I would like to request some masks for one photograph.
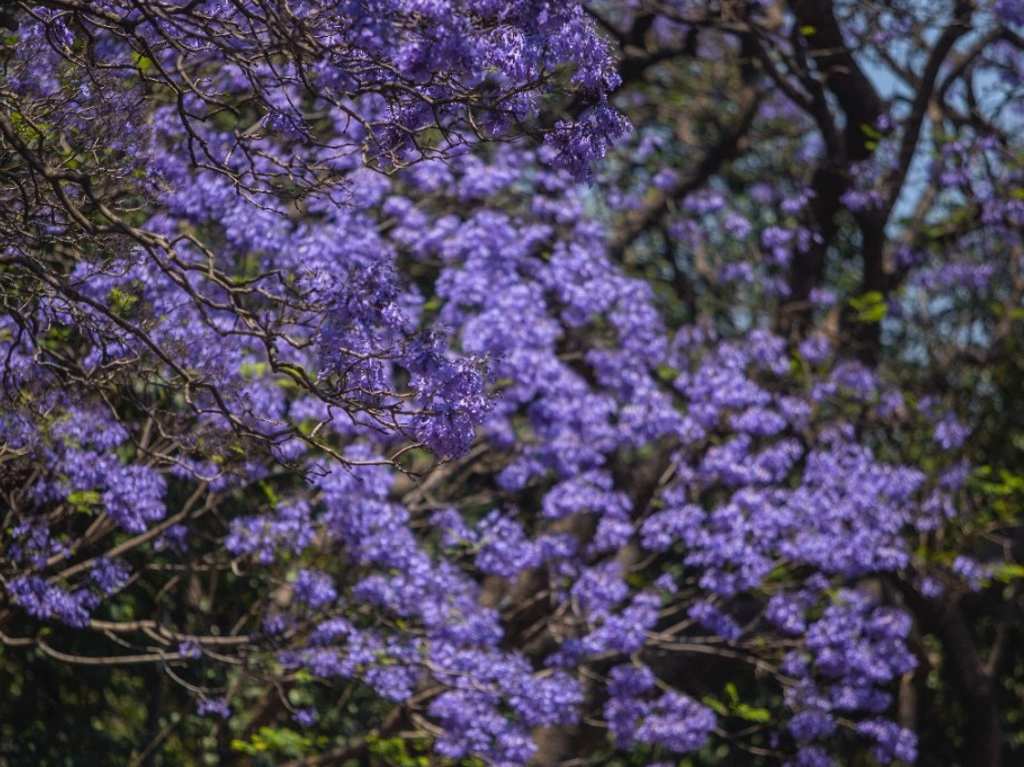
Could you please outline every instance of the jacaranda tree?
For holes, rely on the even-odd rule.
[[[0,463],[0,765],[791,765],[1012,765],[1024,752],[1023,557],[1024,323],[1024,6],[1015,0],[716,0],[53,0],[0,3]]]

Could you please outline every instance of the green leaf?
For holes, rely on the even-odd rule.
[[[245,362],[240,365],[239,371],[242,376],[247,379],[254,379],[263,376],[269,368],[268,364],[264,362]]]
[[[882,138],[881,132],[876,129],[872,126],[863,122],[860,126],[862,133],[869,138],[874,139],[878,139]]]
[[[734,712],[737,716],[747,721],[762,723],[770,722],[772,718],[770,711],[764,708],[754,707],[744,703],[740,703],[735,707]]]
[[[112,311],[119,316],[123,316],[128,314],[132,308],[139,300],[138,296],[129,293],[117,287],[113,287],[110,291],[108,296],[111,306]]]
[[[423,757],[410,754],[405,740],[399,736],[385,739],[379,738],[368,739],[371,753],[386,764],[396,767],[421,767]]]
[[[100,504],[102,496],[97,490],[84,490],[70,493],[67,499],[77,513],[91,513],[94,506]]]
[[[679,371],[672,367],[667,365],[660,365],[657,369],[657,374],[660,380],[668,384],[672,383],[679,377]]]
[[[857,321],[865,323],[874,323],[879,322],[887,315],[888,307],[884,295],[878,291],[870,291],[849,300],[849,305],[855,310]]]
[[[728,708],[723,703],[712,696],[704,696],[702,699],[703,704],[721,716],[727,716],[729,712]]]
[[[259,486],[266,496],[268,501],[271,505],[276,507],[278,504],[280,499],[274,488],[267,481],[260,481]]]
[[[238,739],[232,740],[231,745],[232,750],[252,755],[271,752],[294,758],[300,757],[310,752],[314,746],[313,739],[288,728],[274,728],[263,726],[255,733],[248,742]]]
[[[259,753],[260,747],[254,744],[238,739],[233,739],[230,744],[232,750],[242,753],[253,755]]]
[[[860,310],[866,308],[881,302],[885,299],[880,291],[869,291],[861,295],[853,297],[848,301],[853,309]]]
[[[1009,582],[1016,579],[1024,578],[1024,565],[1007,563],[997,566],[993,571],[993,577],[998,580],[1005,582]]]
[[[154,62],[151,58],[132,52],[132,61],[141,74],[145,75],[154,69]]]

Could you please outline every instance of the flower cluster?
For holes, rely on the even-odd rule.
[[[597,759],[672,757],[753,737],[800,767],[825,767],[849,743],[883,763],[914,760],[916,738],[893,721],[893,686],[914,667],[908,614],[872,593],[891,579],[930,584],[921,595],[982,587],[993,570],[974,558],[919,558],[917,542],[953,519],[972,468],[963,453],[973,431],[966,413],[913,397],[821,331],[786,337],[742,307],[693,324],[668,311],[652,284],[618,262],[617,224],[637,217],[639,200],[658,200],[673,254],[701,254],[694,278],[726,291],[805,303],[810,313],[853,312],[865,326],[899,310],[900,300],[810,290],[795,296],[787,278],[827,244],[810,219],[819,200],[809,178],[750,185],[742,201],[717,188],[690,191],[686,174],[664,168],[614,188],[592,166],[628,128],[607,97],[621,84],[607,42],[582,4],[544,0],[305,0],[297,2],[159,4],[159,14],[117,1],[25,15],[9,80],[20,117],[0,146],[16,148],[60,99],[76,107],[35,139],[70,170],[51,184],[25,184],[39,169],[26,159],[0,180],[0,223],[17,235],[0,243],[0,289],[15,295],[0,317],[0,486],[13,511],[5,517],[0,583],[28,643],[41,622],[66,635],[138,636],[210,718],[231,718],[233,684],[213,682],[225,657],[240,674],[269,670],[294,688],[288,711],[302,727],[321,727],[314,684],[346,686],[425,733],[438,757],[512,767],[565,757],[543,732],[605,727]],[[999,269],[973,260],[922,267],[913,253],[899,251],[911,298],[952,288],[974,295],[997,289]],[[869,162],[836,201],[857,217],[882,210],[884,174]],[[937,160],[950,183],[975,184],[980,160],[996,148],[964,144]],[[195,608],[128,622],[124,616],[182,584]],[[797,120],[794,104],[777,97],[754,103],[751,120],[764,129]],[[994,192],[978,212],[1010,231],[1019,212]],[[905,464],[881,435],[902,430],[927,435]],[[640,164],[674,143],[642,131],[628,149]],[[658,19],[649,39],[680,46],[690,35],[679,20]],[[510,138],[534,125],[546,141],[474,147],[479,138]],[[734,684],[718,689],[721,667],[763,691],[749,704]],[[573,118],[548,120],[545,101],[571,95]],[[98,72],[75,69],[86,38]],[[826,150],[809,140],[799,154],[810,160]],[[700,9],[680,2],[680,19]]]

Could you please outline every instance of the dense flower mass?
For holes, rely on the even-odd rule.
[[[0,53],[7,74],[0,105],[0,640],[64,664],[147,666],[189,702],[164,724],[154,712],[147,741],[178,726],[216,728],[223,752],[294,758],[320,752],[393,764],[674,764],[684,756],[708,765],[725,754],[798,767],[914,761],[920,746],[907,694],[968,657],[936,652],[929,632],[963,643],[955,612],[1001,579],[1012,586],[1011,512],[997,510],[974,546],[969,512],[978,489],[1013,499],[1020,478],[975,460],[969,445],[990,427],[937,371],[923,387],[925,359],[967,339],[996,355],[1011,347],[1021,294],[1020,183],[1009,136],[979,137],[976,115],[929,158],[941,188],[893,249],[870,251],[898,201],[924,117],[850,101],[851,61],[831,59],[844,31],[879,49],[872,31],[897,22],[932,40],[910,9],[837,9],[805,19],[813,3],[755,2],[728,19],[716,4],[453,0],[109,2],[16,4]],[[983,14],[994,45],[1018,44],[1013,3],[997,2]],[[741,88],[727,121],[696,119],[712,88]],[[1019,85],[1024,67],[983,47],[978,63]],[[754,139],[786,150],[790,168],[772,154],[723,171]],[[854,227],[858,258],[841,258],[840,226]],[[685,142],[723,131],[701,159]],[[942,92],[960,93],[957,70],[943,71]],[[774,68],[779,61],[810,67],[802,78]],[[1011,629],[984,626],[1000,648]],[[992,369],[985,392],[1013,373]],[[966,22],[952,20],[950,47]]]
[[[200,411],[194,433],[170,465],[107,456],[132,440],[113,413],[82,401],[45,432],[25,433],[59,483],[40,477],[33,502],[81,502],[101,508],[127,532],[139,533],[167,516],[168,481],[188,487],[199,481],[228,494],[272,482],[276,462],[305,467],[306,485],[281,491],[263,513],[235,515],[222,545],[231,556],[280,573],[324,541],[347,563],[344,587],[325,572],[303,567],[293,576],[288,606],[265,608],[291,647],[278,653],[282,664],[323,678],[360,679],[385,700],[406,701],[431,680],[436,690],[425,712],[443,729],[436,748],[449,758],[476,755],[498,764],[526,763],[535,753],[531,728],[578,722],[589,692],[576,674],[602,657],[671,652],[686,639],[665,631],[678,611],[707,646],[733,647],[765,662],[798,636],[803,650],[788,650],[783,681],[793,718],[787,727],[799,744],[833,736],[832,712],[882,713],[891,705],[884,687],[915,664],[903,645],[907,624],[851,591],[828,608],[830,583],[909,568],[912,555],[901,533],[915,521],[925,473],[882,463],[857,440],[839,401],[870,412],[880,386],[867,369],[814,356],[823,371],[802,385],[792,380],[786,343],[764,330],[728,343],[690,329],[668,334],[645,283],[627,277],[603,255],[603,229],[585,213],[585,197],[561,171],[542,170],[526,150],[506,147],[483,165],[468,153],[445,165],[449,185],[437,189],[422,165],[381,186],[372,205],[329,210],[320,220],[281,233],[281,245],[264,253],[265,268],[311,275],[329,296],[324,328],[310,338],[323,383],[364,406],[366,414],[386,412],[398,380],[407,374],[419,414],[390,410],[391,421],[347,412],[292,385],[243,337],[219,346],[218,358],[189,362],[189,368],[216,370],[229,412]],[[502,504],[480,515],[453,494],[438,508],[396,500],[384,452],[395,436],[455,417],[479,420],[482,441],[493,451]],[[701,748],[716,726],[716,712],[675,691],[652,696],[658,661],[642,687],[609,684],[605,714],[620,749],[643,743],[680,754]],[[543,654],[506,650],[513,633],[463,567],[543,588],[561,616]],[[101,301],[120,289],[147,306],[169,306],[148,334],[211,333],[187,303],[171,309],[178,287],[146,274],[141,263],[120,273],[81,273],[79,290]],[[309,241],[331,242],[378,210],[394,219],[386,240],[375,234],[377,257],[389,257],[388,271],[329,287],[329,268],[340,259],[288,264],[293,253],[313,253]],[[12,598],[34,616],[84,626],[100,600],[88,590],[67,591],[31,578],[12,582]],[[617,455],[658,445],[663,475],[643,505],[608,471]],[[431,277],[434,312],[449,338],[417,338],[424,301],[395,281],[400,263]],[[268,437],[268,453],[204,455],[204,441],[231,440],[233,420],[243,433]],[[8,342],[25,360],[22,376],[61,409],[61,398],[27,348]],[[524,184],[538,190],[526,209],[491,210],[488,201]],[[441,455],[461,455],[473,433],[471,420],[465,436],[423,440]],[[803,568],[819,574],[793,593],[778,590],[779,572]],[[445,532],[440,550],[421,538],[416,524],[425,512]],[[104,564],[95,572],[106,593],[125,580],[124,565]],[[462,202],[464,213],[417,226],[449,196]],[[326,444],[346,444],[335,463],[302,436],[319,429]],[[647,559],[627,567],[648,586],[637,589],[615,554],[632,550]],[[385,620],[374,627],[353,619],[368,607]],[[565,353],[585,338],[604,339],[578,356]],[[760,600],[767,628],[746,629]],[[222,703],[204,698],[200,712],[226,716]],[[299,436],[272,439],[293,423]],[[487,379],[501,392],[485,398]],[[88,436],[68,421],[91,424]]]

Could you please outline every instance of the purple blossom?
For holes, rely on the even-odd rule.
[[[733,641],[739,639],[742,634],[742,630],[732,617],[724,613],[707,601],[699,601],[690,606],[687,613],[689,618],[695,621],[702,627],[728,640]]]
[[[12,600],[19,605],[30,615],[39,619],[55,618],[71,626],[81,627],[88,624],[90,614],[98,602],[94,595],[85,590],[67,591],[36,576],[19,576],[8,583],[7,590]]]
[[[798,713],[791,718],[788,727],[794,738],[800,743],[804,743],[829,737],[835,730],[836,724],[833,718],[825,711],[809,709]]]
[[[962,447],[970,434],[970,429],[965,425],[953,414],[947,414],[935,425],[934,436],[936,443],[946,450],[954,450]]]
[[[226,700],[219,698],[201,698],[197,705],[197,712],[200,716],[217,717],[224,719],[230,718],[231,714],[231,710]]]
[[[319,716],[315,709],[306,707],[296,710],[293,716],[294,720],[302,727],[312,727],[317,723]]]
[[[299,571],[293,585],[295,598],[313,609],[319,609],[334,601],[337,597],[337,592],[330,575],[312,570],[304,569]]]
[[[980,589],[983,583],[990,575],[989,568],[970,557],[961,555],[956,557],[952,565],[952,571],[966,582],[969,588],[975,591]]]
[[[193,640],[186,640],[178,644],[177,651],[183,657],[195,660],[202,657],[202,649],[200,644]]]
[[[91,579],[104,595],[110,595],[119,590],[126,584],[132,572],[123,561],[101,558],[94,563],[91,573]]]
[[[875,745],[872,752],[876,760],[883,764],[889,764],[896,760],[911,763],[915,762],[917,757],[917,740],[913,733],[891,722],[883,720],[870,720],[860,723],[857,728],[858,733],[874,741]]]

